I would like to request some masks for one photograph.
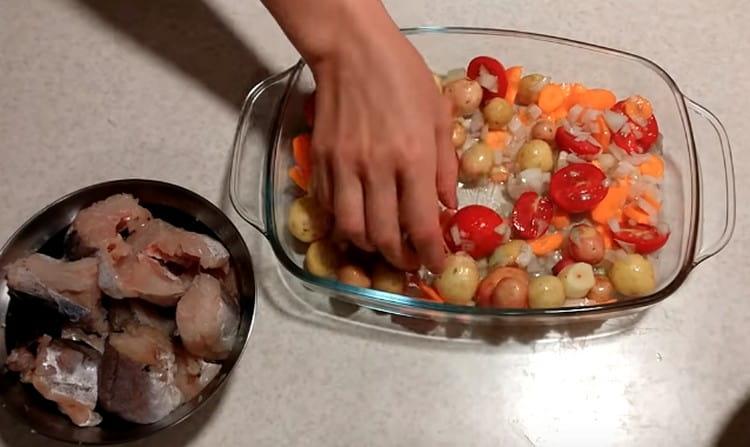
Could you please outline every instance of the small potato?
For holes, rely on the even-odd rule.
[[[553,308],[563,306],[565,299],[564,287],[562,281],[554,276],[546,275],[538,277],[532,279],[529,284],[529,306],[532,308]]]
[[[603,237],[596,229],[589,225],[584,224],[580,224],[575,226],[570,230],[568,238],[568,253],[575,261],[584,262],[591,264],[597,264],[603,260],[605,252],[605,247]]]
[[[455,121],[452,128],[451,139],[453,145],[456,149],[461,148],[464,144],[466,140],[467,136],[466,129],[459,121]]]
[[[483,111],[484,119],[490,130],[499,130],[506,126],[511,120],[513,118],[514,112],[513,106],[504,99],[498,97],[491,100],[484,106]]]
[[[331,227],[331,217],[318,203],[313,197],[306,196],[297,199],[293,201],[289,209],[288,218],[288,227],[291,234],[297,239],[303,242],[308,243],[318,240],[326,236]]]
[[[333,279],[337,278],[337,271],[341,263],[341,254],[334,243],[329,240],[324,239],[313,242],[308,248],[305,256],[304,265],[305,269],[309,271],[313,275],[326,278]]]
[[[448,303],[455,304],[470,304],[478,287],[480,280],[480,276],[476,261],[467,254],[459,253],[448,257],[446,261],[444,270],[437,278],[435,282],[435,286],[438,292]]]
[[[371,288],[371,281],[368,275],[361,267],[353,265],[346,265],[339,268],[337,272],[337,279],[341,282],[349,285],[367,288]]]
[[[494,164],[494,152],[488,145],[478,142],[462,154],[460,162],[460,169],[461,179],[467,182],[475,182],[479,180],[483,177],[489,174]]]
[[[544,172],[550,172],[554,166],[554,159],[551,147],[545,140],[533,139],[524,144],[520,149],[516,157],[516,161],[520,170],[536,168],[540,169]]]
[[[451,100],[455,114],[459,116],[469,116],[479,108],[482,98],[482,89],[480,85],[477,81],[466,79],[460,79],[450,83],[445,86],[443,94]]]
[[[520,282],[527,284],[529,280],[528,273],[522,269],[514,267],[498,267],[488,273],[480,283],[476,295],[476,301],[481,305],[483,305],[491,302],[492,293],[500,282],[507,278],[513,278]]]
[[[638,254],[629,254],[615,261],[612,266],[608,275],[616,291],[627,297],[636,297],[645,295],[653,291],[656,285],[653,267],[648,259]]]
[[[614,288],[610,280],[605,276],[597,275],[595,278],[595,283],[587,295],[588,298],[598,303],[605,303],[614,300]]]
[[[542,140],[548,142],[554,141],[555,132],[555,128],[553,123],[549,119],[545,119],[537,122],[532,128],[532,138]]]
[[[516,103],[523,105],[529,105],[537,102],[540,91],[547,81],[546,77],[540,74],[530,74],[523,77],[520,81],[518,91],[516,98]]]
[[[500,281],[493,291],[492,296],[492,301],[493,307],[502,308],[529,308],[528,295],[528,283],[514,278],[509,277]]]
[[[403,294],[406,284],[405,273],[384,262],[379,262],[374,267],[372,279],[372,286],[374,289],[397,294]]]
[[[595,284],[595,279],[592,266],[584,262],[579,262],[568,265],[556,276],[562,281],[566,298],[571,299],[580,299],[586,296]]]
[[[524,240],[512,240],[498,247],[489,258],[489,267],[491,268],[517,265],[517,260],[523,249],[529,245]]]

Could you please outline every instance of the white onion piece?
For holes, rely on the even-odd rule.
[[[568,163],[586,163],[586,161],[579,157],[575,154],[573,153],[567,152],[566,158]]]
[[[480,65],[479,74],[477,80],[480,85],[484,88],[494,93],[498,93],[498,77],[490,73],[484,66],[485,65]]]
[[[483,115],[481,111],[475,110],[471,116],[471,121],[469,129],[470,133],[474,134],[479,132],[485,124]]]
[[[528,244],[524,244],[521,249],[516,259],[516,263],[521,267],[527,267],[530,262],[534,256],[533,252]]]
[[[572,106],[569,111],[567,117],[567,118],[570,122],[574,122],[578,121],[579,118],[584,110],[582,106],[578,104]]]
[[[597,147],[601,148],[601,144],[591,135],[590,135],[584,140],[592,144],[596,147]]]
[[[613,218],[608,220],[608,225],[611,230],[613,233],[617,233],[621,231],[621,227],[617,219]]]
[[[543,112],[542,111],[540,107],[535,104],[531,104],[527,109],[527,112],[529,116],[532,120],[535,120],[541,116]]]
[[[604,113],[604,119],[607,125],[612,132],[617,132],[627,123],[628,119],[625,115],[607,109]]]
[[[596,121],[599,116],[603,113],[598,110],[594,109],[587,109],[584,115],[584,120],[591,122]]]
[[[628,156],[629,160],[629,162],[634,165],[638,166],[646,162],[650,159],[651,155],[647,154],[632,154]]]
[[[508,124],[508,129],[511,133],[515,135],[519,133],[523,128],[523,124],[521,123],[520,119],[517,114],[512,117],[512,118]]]
[[[442,82],[444,86],[449,84],[452,82],[466,78],[466,70],[463,68],[456,68],[447,72]]]
[[[609,148],[609,152],[618,160],[622,160],[626,158],[627,157],[627,153],[621,148],[615,144],[610,144]]]
[[[598,156],[598,160],[603,170],[607,171],[612,168],[617,164],[617,159],[613,155],[606,153],[602,153]]]
[[[620,162],[612,173],[614,177],[619,178],[623,178],[628,176],[634,172],[635,168],[633,165],[626,161],[620,161]]]
[[[658,212],[656,208],[641,197],[636,200],[637,205],[653,219],[657,216]]]
[[[455,246],[460,246],[462,241],[458,227],[456,225],[452,225],[449,231],[452,240]]]

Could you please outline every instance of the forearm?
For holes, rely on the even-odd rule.
[[[347,52],[354,48],[374,44],[378,38],[385,39],[397,32],[397,27],[390,18],[381,2],[376,0],[261,0],[274,17],[290,40],[307,62],[313,66],[324,59],[335,56],[348,57]]]

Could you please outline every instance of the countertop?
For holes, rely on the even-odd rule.
[[[279,446],[283,445],[368,446],[510,445],[561,446],[750,446],[750,321],[748,241],[750,178],[742,173],[750,163],[743,136],[750,133],[747,115],[750,80],[750,12],[734,0],[693,0],[568,2],[471,0],[460,2],[415,0],[400,2],[387,2],[399,25],[443,24],[520,29],[567,37],[627,50],[651,58],[671,73],[683,91],[718,114],[734,143],[738,198],[737,230],[728,248],[693,271],[676,294],[647,312],[623,333],[593,339],[569,333],[545,335],[542,341],[510,337],[498,343],[429,338],[288,311],[284,304],[291,293],[279,279],[278,266],[266,241],[233,215],[252,251],[260,285],[257,319],[250,341],[224,392],[187,423],[135,444],[142,446]],[[0,242],[37,210],[67,192],[95,182],[124,177],[158,178],[191,188],[231,212],[224,187],[240,102],[253,83],[295,62],[297,54],[259,2],[248,0],[106,0],[1,0],[0,9]],[[0,421],[0,445],[53,445],[4,415]],[[705,218],[715,223],[722,215],[708,209]]]

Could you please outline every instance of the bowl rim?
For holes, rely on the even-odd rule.
[[[30,217],[5,241],[0,249],[1,262],[23,233],[47,214],[71,200],[90,192],[112,188],[117,189],[122,188],[124,193],[128,193],[127,189],[139,186],[158,188],[185,196],[196,202],[222,220],[222,224],[240,244],[233,249],[240,251],[240,260],[230,256],[230,260],[247,266],[251,269],[243,274],[248,284],[247,290],[240,290],[240,300],[251,305],[247,315],[241,310],[241,317],[249,319],[246,334],[240,333],[242,344],[234,347],[228,363],[225,359],[221,365],[223,370],[208,384],[214,388],[208,393],[206,388],[191,400],[181,404],[175,411],[184,406],[189,405],[189,411],[167,424],[162,426],[161,420],[151,424],[134,424],[140,427],[153,427],[153,430],[138,430],[133,434],[116,438],[94,441],[71,439],[54,432],[39,429],[30,422],[20,410],[6,401],[5,392],[0,398],[3,403],[2,410],[32,429],[35,434],[66,443],[92,445],[107,445],[131,442],[149,437],[157,433],[175,427],[191,417],[222,391],[229,377],[239,362],[248,344],[256,322],[257,304],[257,284],[255,280],[251,253],[239,230],[226,213],[213,203],[198,193],[179,185],[160,180],[139,178],[124,178],[100,182],[86,186],[65,194],[42,208]],[[8,372],[4,364],[7,353],[5,334],[5,322],[10,299],[0,299],[0,320],[3,324],[0,328],[0,376],[6,376]],[[218,232],[206,222],[188,212],[171,207],[193,217],[207,227],[218,237]],[[0,294],[5,295],[7,290],[5,279],[0,264]],[[100,427],[77,427],[71,423],[70,427],[74,430],[96,430]],[[243,282],[237,277],[239,288]],[[242,331],[243,326],[241,321],[239,330]],[[62,231],[63,227],[56,231]]]
[[[452,26],[420,26],[400,29],[406,35],[429,34],[469,34],[523,38],[579,48],[631,60],[650,69],[661,77],[673,92],[686,140],[690,172],[690,197],[685,206],[690,206],[690,217],[687,229],[687,244],[682,252],[683,261],[672,280],[659,290],[646,296],[605,304],[545,309],[503,309],[463,306],[428,301],[391,293],[344,284],[334,280],[314,276],[300,267],[288,257],[276,232],[273,191],[275,180],[274,166],[281,137],[281,122],[287,108],[292,91],[306,63],[302,58],[280,75],[287,78],[272,127],[270,142],[264,168],[262,218],[265,229],[259,229],[269,241],[276,257],[288,272],[298,279],[316,288],[324,290],[344,299],[353,299],[360,304],[393,311],[409,312],[413,311],[422,316],[445,318],[468,318],[474,321],[498,321],[511,317],[516,320],[522,318],[530,320],[542,317],[550,317],[560,321],[566,317],[617,314],[644,310],[665,299],[678,289],[695,266],[701,201],[699,192],[701,183],[695,145],[695,139],[685,96],[673,78],[659,65],[647,58],[636,54],[604,46],[556,36],[515,30]],[[240,138],[240,130],[247,121],[251,107],[246,107],[252,95],[251,91],[242,110],[239,120],[238,131],[234,149],[236,154],[241,153],[245,135]],[[246,222],[258,227],[238,209],[238,213]],[[231,201],[236,205],[239,199],[235,198]]]

